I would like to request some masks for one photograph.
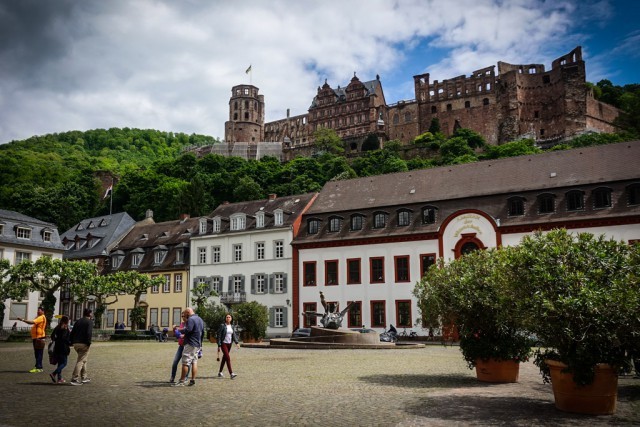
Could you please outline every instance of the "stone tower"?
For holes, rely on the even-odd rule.
[[[225,141],[230,144],[238,142],[243,142],[256,143],[264,140],[264,96],[258,94],[259,89],[252,85],[239,85],[232,88],[232,94],[229,103],[229,119],[225,124]]]

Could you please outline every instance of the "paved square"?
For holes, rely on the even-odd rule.
[[[232,362],[238,377],[234,380],[217,378],[216,346],[206,342],[196,387],[171,388],[168,382],[176,343],[137,342],[123,343],[98,342],[92,346],[88,366],[91,383],[80,386],[54,385],[47,374],[54,368],[47,364],[44,373],[32,374],[27,372],[33,365],[33,355],[30,343],[0,343],[0,426],[43,426],[86,425],[109,426],[181,425],[272,426],[409,426],[494,425],[529,426],[640,425],[640,380],[629,377],[620,379],[617,411],[615,415],[595,417],[566,414],[554,409],[551,385],[544,385],[536,367],[529,362],[521,366],[520,383],[496,385],[480,383],[475,378],[475,372],[467,368],[457,347],[430,346],[420,349],[386,350],[301,350],[246,348],[232,349]],[[72,349],[70,364],[63,372],[69,381],[76,357]]]

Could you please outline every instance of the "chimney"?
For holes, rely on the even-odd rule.
[[[223,200],[222,205],[227,205],[231,202],[227,201],[224,201]]]
[[[145,213],[145,219],[149,219],[149,218],[153,219],[153,211],[151,209],[147,209]]]
[[[272,193],[268,195],[268,200],[271,201],[275,200],[277,197],[278,196],[274,193]]]
[[[183,222],[188,219],[190,218],[190,214],[186,213],[184,213],[180,215],[180,221]]]

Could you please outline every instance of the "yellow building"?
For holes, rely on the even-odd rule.
[[[190,305],[189,296],[189,243],[191,235],[198,232],[198,218],[192,219],[185,215],[180,220],[154,223],[151,215],[147,215],[147,219],[136,224],[131,230],[109,254],[109,263],[104,270],[105,274],[134,270],[151,276],[164,278],[164,284],[147,290],[141,297],[139,305],[146,309],[145,325],[138,325],[136,329],[147,328],[156,324],[160,329],[169,328],[174,324],[179,324],[181,311]],[[118,295],[118,301],[108,306],[104,316],[103,328],[114,328],[116,323],[124,322],[127,328],[131,328],[130,313],[134,306],[134,295]]]

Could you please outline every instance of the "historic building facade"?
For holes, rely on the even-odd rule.
[[[301,195],[281,197],[270,195],[268,199],[219,205],[208,217],[199,218],[199,233],[191,238],[191,266],[192,288],[204,282],[219,295],[219,302],[231,309],[236,303],[256,301],[269,309],[269,324],[266,334],[271,337],[288,337],[293,327],[299,326],[291,313],[293,297],[292,284],[292,253],[291,242],[300,228],[301,216],[317,196],[314,192]]]
[[[416,283],[439,257],[449,261],[469,251],[518,244],[523,236],[536,231],[562,227],[578,232],[585,231],[632,243],[640,237],[640,142],[631,142],[554,152],[340,181],[328,182],[302,220],[302,229],[293,242],[293,315],[309,326],[302,313],[319,309],[319,291],[323,292],[326,301],[343,307],[354,301],[345,326],[358,327],[364,325],[381,331],[390,325],[409,328],[419,325],[417,302],[412,293]]]
[[[586,83],[585,63],[582,58],[581,46],[572,51],[553,61],[550,71],[541,64],[510,64],[499,61],[497,75],[494,65],[474,71],[470,76],[460,76],[440,81],[431,81],[429,74],[413,75],[415,98],[387,105],[379,76],[374,80],[362,82],[355,74],[347,86],[332,88],[326,81],[318,90],[307,113],[291,116],[266,122],[264,117],[265,99],[254,85],[240,85],[233,87],[229,105],[229,119],[225,124],[225,143],[232,145],[242,141],[254,146],[266,142],[282,144],[283,158],[288,160],[298,155],[312,155],[313,132],[322,127],[333,129],[344,140],[347,153],[379,148],[388,140],[398,140],[406,146],[417,136],[429,130],[435,118],[439,121],[441,131],[449,136],[458,128],[468,128],[480,133],[489,144],[500,144],[522,138],[533,138],[539,145],[549,146],[586,132],[614,132],[613,120],[619,115],[616,108],[595,100]]]
[[[49,257],[55,259],[62,259],[64,248],[61,242],[58,230],[55,224],[42,221],[17,212],[0,209],[0,259],[7,259],[12,266],[24,261],[34,262],[41,257]],[[42,302],[43,295],[39,292],[31,292],[23,299],[17,302],[9,299],[4,301],[5,307],[2,327],[11,327],[18,318],[34,319],[37,315],[37,308]],[[58,298],[59,292],[54,295]]]
[[[109,253],[109,264],[104,270],[105,274],[133,270],[154,277],[160,277],[164,279],[162,286],[152,287],[142,295],[139,305],[145,309],[146,328],[153,324],[161,328],[169,328],[175,324],[180,324],[182,310],[190,305],[189,273],[190,259],[190,238],[198,232],[199,219],[184,215],[178,220],[154,223],[152,212],[148,211],[145,219],[136,224]],[[127,327],[131,327],[130,312],[134,307],[134,295],[118,295],[118,302],[108,306],[103,319],[103,328],[113,328],[116,322],[124,322]]]

